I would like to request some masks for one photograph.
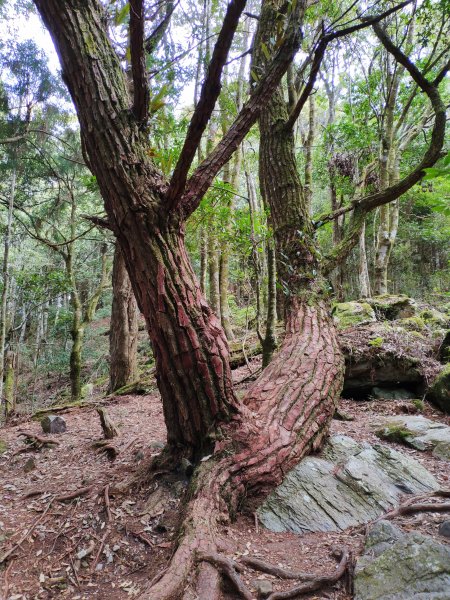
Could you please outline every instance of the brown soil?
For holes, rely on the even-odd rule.
[[[24,419],[1,430],[1,437],[7,444],[7,451],[0,456],[0,555],[14,546],[14,551],[0,571],[0,598],[7,600],[65,598],[73,600],[138,598],[153,577],[163,569],[171,554],[171,543],[177,527],[179,499],[188,483],[181,472],[169,496],[164,494],[161,503],[146,503],[158,484],[142,484],[127,495],[112,495],[114,486],[145,471],[145,466],[165,440],[165,430],[159,398],[157,392],[144,396],[122,396],[107,402],[108,412],[120,431],[120,436],[112,440],[121,452],[113,462],[91,445],[103,435],[95,407],[71,409],[63,414],[67,424],[67,433],[51,436],[59,441],[59,445],[35,451],[18,452],[26,446],[18,434],[22,429],[42,435],[39,422]],[[361,552],[364,536],[357,528],[340,533],[298,535],[270,533],[258,524],[253,515],[242,515],[235,523],[222,529],[220,548],[229,558],[251,555],[293,570],[322,574],[334,571],[337,562],[332,556],[332,548],[346,546],[356,555]],[[358,440],[381,443],[370,428],[375,415],[402,413],[407,402],[382,401],[362,402],[343,400],[340,409],[356,419],[348,422],[333,421],[332,432],[347,434]],[[447,517],[430,513],[398,518],[394,520],[407,530],[415,529],[437,537],[438,523]],[[428,454],[401,447],[402,451],[413,456],[433,472],[443,487],[449,487],[450,465]],[[343,600],[352,597],[343,581],[336,586],[304,597]],[[270,579],[277,590],[289,589],[297,582],[284,582],[246,568],[241,576],[250,584],[258,578]],[[67,494],[91,485],[93,489],[78,498],[65,502],[51,501],[54,496]],[[450,424],[450,420],[427,405],[424,415]],[[249,369],[245,366],[234,372],[236,382],[248,377]],[[109,484],[110,521],[105,501],[105,488]],[[29,536],[23,536],[39,517],[39,521]],[[224,590],[224,598],[235,598],[232,592]],[[255,370],[260,366],[256,358],[250,366]],[[85,550],[92,551],[83,558]]]

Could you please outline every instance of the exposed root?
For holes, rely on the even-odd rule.
[[[206,554],[206,553],[199,552],[197,555],[197,560],[207,562],[211,564],[230,580],[236,590],[244,600],[252,600],[253,596],[242,580],[237,571],[235,562],[217,553]]]
[[[295,572],[285,569],[279,567],[257,558],[248,556],[244,556],[239,559],[241,563],[254,569],[265,573],[273,575],[281,579],[296,579],[306,581],[313,580],[317,576],[307,573],[299,572]]]
[[[95,486],[94,485],[90,485],[82,488],[80,488],[72,492],[54,497],[54,501],[61,502],[71,501],[72,500],[79,497],[80,496],[85,495],[92,491],[93,490]]]
[[[404,504],[389,512],[383,515],[374,522],[384,519],[391,519],[397,517],[397,516],[413,514],[421,512],[450,512],[450,503],[442,503],[438,504],[434,503],[419,503],[415,504]]]
[[[307,582],[283,592],[275,592],[270,595],[267,600],[285,600],[298,597],[318,590],[324,587],[335,584],[346,572],[350,559],[350,553],[345,547],[342,552],[342,556],[339,564],[336,570],[333,574],[316,577]]]
[[[24,441],[28,447],[20,449],[17,453],[24,452],[31,448],[39,450],[45,446],[54,445],[59,445],[59,441],[38,435],[28,431],[22,431],[18,433],[18,436],[24,436]]]
[[[119,448],[113,444],[108,440],[101,439],[93,443],[93,446],[101,452],[105,452],[110,460],[114,460],[120,452]]]

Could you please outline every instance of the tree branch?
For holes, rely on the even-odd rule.
[[[284,40],[266,72],[254,89],[249,98],[220,142],[210,154],[197,168],[188,181],[184,193],[177,201],[175,207],[180,209],[181,217],[186,218],[195,210],[215,177],[220,170],[228,161],[257,119],[264,103],[272,94],[277,87],[299,48],[301,41],[301,33],[298,24],[307,4],[307,0],[300,0],[296,5],[295,10],[291,17]]]
[[[379,24],[374,24],[373,28],[377,36],[389,53],[406,69],[422,91],[429,97],[434,114],[434,123],[430,143],[424,156],[418,166],[398,183],[383,190],[355,200],[348,205],[330,213],[320,216],[316,221],[316,228],[339,217],[340,215],[353,211],[352,217],[348,232],[340,243],[325,260],[323,266],[324,272],[328,273],[344,259],[355,245],[366,214],[375,208],[397,199],[417,183],[423,176],[425,168],[432,167],[441,156],[443,146],[445,138],[446,120],[446,109],[435,82],[429,82],[405,54],[394,44],[385,31]]]
[[[217,39],[209,66],[207,75],[201,89],[200,98],[193,114],[182,150],[174,171],[167,193],[168,211],[172,208],[180,197],[185,189],[188,173],[204,132],[213,110],[221,89],[220,81],[222,73],[240,17],[246,5],[246,0],[230,0],[221,30]]]
[[[286,131],[292,129],[300,114],[313,88],[327,47],[331,41],[343,37],[374,24],[378,23],[393,13],[403,8],[412,2],[412,0],[406,0],[406,1],[393,7],[385,12],[375,16],[364,18],[361,23],[333,32],[327,34],[319,40],[313,58],[311,68],[308,80],[300,96],[296,105],[289,116],[289,118],[285,125]]]
[[[152,54],[155,50],[163,37],[168,28],[172,16],[175,9],[179,2],[179,0],[175,3],[174,0],[167,0],[165,7],[165,14],[163,18],[160,22],[146,39],[144,44],[145,50],[148,54]]]
[[[145,125],[148,119],[149,101],[149,91],[147,79],[146,67],[144,49],[144,0],[130,0],[130,46],[134,96],[133,101],[133,113],[136,119],[140,124]]]

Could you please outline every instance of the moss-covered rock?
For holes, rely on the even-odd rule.
[[[0,438],[0,454],[4,453],[7,449],[7,445],[5,441]]]
[[[439,350],[439,360],[444,363],[450,363],[450,330],[447,330],[441,343]]]
[[[448,363],[437,376],[427,391],[427,398],[437,405],[444,413],[450,414],[450,363]]]
[[[376,543],[372,545],[369,538],[363,555],[358,559],[355,571],[354,596],[355,600],[396,600],[407,599],[436,600],[449,598],[450,580],[450,547],[435,540],[431,537],[415,533],[404,534],[401,530],[380,520],[372,529],[378,530],[382,527],[386,530],[375,536]]]
[[[334,306],[332,312],[333,317],[339,329],[343,329],[354,326],[371,323],[376,321],[375,313],[371,306],[366,302],[356,302],[352,301],[352,302],[339,303]]]
[[[385,294],[366,299],[366,301],[374,310],[377,316],[382,320],[389,320],[402,319],[412,317],[416,314],[417,310],[416,302],[412,299],[405,295],[395,295]]]
[[[450,320],[448,316],[435,309],[429,308],[421,311],[419,316],[425,323],[429,327],[435,329],[447,329]]]
[[[396,325],[397,325],[409,331],[422,332],[426,327],[425,321],[419,316],[414,316],[406,318],[400,319],[396,321]]]

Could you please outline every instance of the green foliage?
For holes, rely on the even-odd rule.
[[[383,337],[376,337],[368,341],[368,343],[371,347],[375,348],[379,348],[383,346],[384,341]]]

